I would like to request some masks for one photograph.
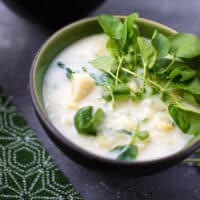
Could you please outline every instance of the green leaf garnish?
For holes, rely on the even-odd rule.
[[[150,69],[152,68],[156,60],[157,54],[156,50],[155,49],[152,44],[145,39],[141,37],[138,37],[137,40],[138,44],[141,54],[143,64],[144,68],[148,67]]]
[[[121,40],[120,39],[122,38],[123,30],[123,24],[119,18],[114,17],[110,15],[107,15],[103,14],[105,15],[100,15],[98,18],[99,23],[103,29],[105,33],[113,39]]]
[[[200,103],[200,74],[198,68],[199,65],[198,56],[200,56],[200,39],[196,36],[192,34],[181,33],[177,33],[169,37],[155,30],[151,39],[143,38],[137,24],[138,13],[134,13],[122,20],[116,17],[109,15],[101,15],[98,19],[99,23],[103,30],[108,35],[108,40],[106,46],[110,56],[104,56],[91,61],[91,64],[105,74],[102,76],[92,75],[98,85],[103,87],[104,92],[101,97],[115,105],[115,102],[123,98],[129,98],[133,101],[138,102],[151,95],[159,95],[162,100],[169,106],[168,110],[174,121],[183,132],[194,135],[198,134],[199,127],[198,123],[200,114],[182,106],[182,102],[187,102],[199,107]],[[132,152],[136,152],[135,142],[136,138],[141,140],[150,137],[148,132],[137,129],[133,135],[130,144],[123,146],[119,146],[114,149],[119,153],[118,159],[136,159]],[[136,90],[129,88],[129,81],[133,79],[140,79],[139,86]],[[192,117],[188,120],[188,115]],[[104,80],[104,75],[107,76]]]
[[[182,97],[184,100],[191,104],[195,106],[199,106],[200,104],[200,95],[197,95],[184,91]]]
[[[138,138],[141,140],[146,140],[149,136],[149,132],[147,131],[139,131],[138,134]]]
[[[199,135],[200,133],[200,113],[195,112],[190,110],[188,110],[177,105],[171,104],[168,108],[170,114],[175,122],[181,130],[185,133],[195,135]]]
[[[194,79],[188,82],[172,82],[170,85],[171,88],[176,89],[181,89],[189,92],[195,94],[200,94],[200,80],[197,78]]]
[[[80,108],[75,115],[74,119],[74,123],[75,127],[78,132],[78,133],[83,134],[96,135],[96,132],[98,127],[102,122],[104,118],[104,114],[105,115],[102,109],[100,108],[98,108],[96,112],[93,115],[93,107],[91,106],[86,106],[81,108]]]
[[[116,62],[114,58],[110,56],[103,56],[89,62],[94,66],[94,67],[103,72],[109,73],[113,73],[111,72],[115,69],[116,65]]]
[[[118,133],[128,135],[132,135],[132,132],[129,131],[125,129],[121,129],[116,132]]]
[[[152,42],[151,40],[153,47],[154,45],[155,50],[156,48],[158,58],[163,58],[168,55],[169,49],[169,42],[167,37],[162,34],[157,32],[156,30],[153,35]]]
[[[192,58],[197,56],[200,55],[200,40],[197,36],[193,34],[182,33],[178,33],[170,37],[169,41],[170,43],[170,54],[177,56],[175,57],[188,58]]]
[[[70,81],[73,77],[73,73],[74,73],[71,69],[67,67],[66,70],[66,76]]]
[[[57,62],[58,67],[63,68],[65,67],[65,64],[63,62],[59,61],[60,62]]]
[[[130,160],[135,160],[135,157],[136,159],[138,153],[138,149],[136,145],[125,145],[123,146],[118,146],[112,149],[111,152],[115,152],[118,153],[117,159],[120,160],[127,160],[132,161]]]

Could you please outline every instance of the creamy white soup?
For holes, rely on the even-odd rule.
[[[96,34],[80,40],[72,44],[65,49],[53,60],[48,69],[45,76],[43,86],[43,94],[44,104],[50,120],[53,124],[67,139],[86,150],[94,154],[109,158],[116,159],[118,155],[116,150],[117,147],[122,147],[127,145],[134,140],[134,144],[137,148],[137,156],[134,160],[142,160],[155,159],[167,156],[180,150],[188,143],[192,136],[188,134],[184,134],[180,129],[173,121],[168,111],[168,104],[162,101],[158,94],[150,95],[139,101],[133,101],[129,98],[120,98],[113,103],[113,101],[107,101],[102,95],[106,89],[97,83],[96,79],[102,75],[102,72],[94,67],[90,62],[99,57],[109,55],[106,45],[107,37],[105,34]],[[75,116],[80,109],[90,105],[93,109],[93,114],[100,108],[104,115],[101,121],[93,134],[80,133],[75,126]],[[133,94],[142,84],[141,79],[132,77],[127,84]],[[134,138],[135,132],[140,132],[140,137]],[[149,92],[147,87],[147,93]]]

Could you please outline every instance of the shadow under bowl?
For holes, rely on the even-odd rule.
[[[200,146],[200,140],[196,139],[191,143],[178,152],[172,155],[158,159],[143,161],[122,161],[109,159],[95,155],[76,145],[68,139],[60,132],[56,129],[49,119],[44,107],[42,90],[43,80],[46,72],[53,59],[65,48],[74,42],[80,39],[93,34],[101,33],[102,31],[97,21],[97,18],[89,18],[71,24],[58,31],[46,41],[37,54],[32,65],[30,75],[30,89],[33,105],[37,115],[42,125],[53,141],[67,156],[79,163],[87,167],[104,172],[113,172],[119,174],[123,173],[128,173],[128,175],[137,176],[147,175],[148,174],[157,172],[179,162],[188,156]],[[159,32],[167,36],[170,36],[176,33],[176,31],[166,26],[150,20],[140,18],[137,22],[143,37],[151,38],[152,35],[155,29]]]

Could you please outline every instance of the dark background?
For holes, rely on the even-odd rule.
[[[32,107],[28,89],[28,80],[29,72],[32,60],[38,49],[48,36],[57,29],[54,27],[46,27],[37,23],[37,21],[27,19],[21,16],[21,13],[9,9],[0,1],[0,84],[4,89],[8,95],[12,96],[14,102],[18,109],[24,116],[27,120],[29,124],[35,131],[37,135],[49,153],[61,169],[84,198],[86,200],[141,200],[176,200],[180,199],[185,200],[200,200],[200,175],[198,169],[187,164],[181,164],[162,172],[146,177],[137,178],[129,177],[104,175],[80,166],[67,158],[52,142],[48,137],[39,124]],[[163,1],[159,0],[108,0],[88,16],[93,16],[101,13],[122,14],[128,14],[134,11],[139,12],[141,17],[149,18],[165,24],[183,32],[191,32],[200,36],[200,0],[167,0]]]

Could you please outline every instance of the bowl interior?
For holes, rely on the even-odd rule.
[[[39,109],[39,114],[43,115],[43,119],[44,118],[48,121],[47,113],[46,113],[43,101],[42,89],[43,81],[44,77],[49,65],[52,61],[61,51],[72,43],[84,37],[97,33],[101,33],[102,31],[97,21],[97,18],[91,18],[89,19],[85,19],[72,24],[65,27],[57,32],[51,37],[46,41],[39,51],[34,61],[32,68],[30,79],[32,85],[33,101],[38,112]],[[155,22],[148,20],[140,18],[137,22],[141,32],[142,36],[150,39],[155,29],[159,32],[164,33],[167,37],[177,32],[170,28]],[[197,142],[194,148],[190,150],[190,152],[196,148],[197,148]],[[192,141],[192,144],[196,142],[196,139]],[[51,124],[50,122],[47,123]],[[189,152],[186,153],[189,154]]]

